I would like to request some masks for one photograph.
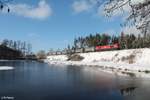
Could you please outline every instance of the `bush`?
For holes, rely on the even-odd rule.
[[[77,54],[71,54],[73,55],[68,55],[68,61],[80,61],[84,59],[85,58]]]
[[[131,64],[135,62],[134,61],[135,55],[132,54],[126,57],[122,57],[121,60],[124,61],[128,61],[130,65]]]
[[[38,59],[46,59],[46,55],[45,51],[42,50],[38,52],[37,55],[36,55]]]

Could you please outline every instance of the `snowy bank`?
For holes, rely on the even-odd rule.
[[[67,59],[68,59],[66,55],[55,55],[51,56],[48,56],[47,59],[49,61],[67,61]]]
[[[47,62],[50,64],[58,64],[75,65],[79,65],[96,66],[100,66],[106,69],[107,68],[111,69],[111,70],[115,69],[129,71],[129,70],[132,71],[142,72],[147,71],[149,74],[150,68],[150,49],[148,48],[145,48],[141,49],[137,49],[123,50],[107,51],[99,52],[81,53],[77,54],[83,57],[85,58],[81,61],[67,61],[67,59],[68,59],[66,55],[62,55],[48,56],[47,58]]]
[[[15,67],[5,66],[0,66],[0,71],[3,70],[13,70],[14,68]]]

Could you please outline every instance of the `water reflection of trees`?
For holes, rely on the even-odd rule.
[[[116,85],[119,90],[120,94],[125,97],[126,96],[132,96],[141,83],[138,78],[138,81],[137,78],[133,77],[126,77],[120,76],[116,74],[115,77],[115,81]]]
[[[122,88],[120,90],[121,95],[124,96],[128,96],[132,95],[135,90],[137,87],[133,86],[130,87]]]

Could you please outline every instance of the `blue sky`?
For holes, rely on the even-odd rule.
[[[96,10],[94,7],[95,6],[94,2],[89,2],[86,0],[14,0],[14,2],[13,2],[9,5],[11,9],[11,13],[1,12],[0,15],[0,40],[4,39],[5,38],[15,40],[19,40],[26,41],[32,43],[33,47],[33,51],[36,52],[41,49],[48,50],[51,48],[57,49],[58,48],[63,48],[67,47],[67,45],[72,43],[74,38],[80,36],[85,36],[90,34],[91,33],[98,33],[96,32],[102,33],[119,34],[121,27],[120,29],[120,24],[122,20],[122,18],[118,16],[114,18],[109,19],[99,14],[102,11],[97,8]]]

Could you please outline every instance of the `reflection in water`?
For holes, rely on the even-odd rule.
[[[1,67],[2,66],[12,66],[16,69],[12,70],[6,71],[0,71],[0,97],[4,96],[8,96],[13,97],[17,100],[139,100],[136,98],[144,98],[144,100],[148,100],[150,91],[149,86],[150,80],[130,77],[125,77],[119,76],[115,74],[111,74],[100,71],[96,68],[84,66],[60,66],[48,65],[43,63],[28,61],[10,61],[8,62],[0,62]]]
[[[128,96],[132,95],[132,94],[137,87],[136,87],[132,86],[134,87],[129,87],[120,89],[120,91],[123,96]]]

